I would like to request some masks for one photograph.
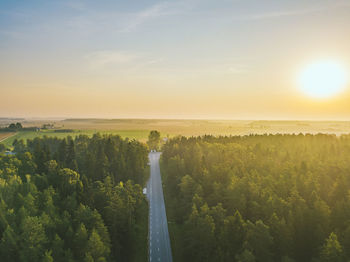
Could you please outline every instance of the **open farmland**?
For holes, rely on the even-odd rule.
[[[319,133],[341,135],[350,133],[350,121],[272,121],[230,120],[202,120],[156,119],[68,119],[64,120],[26,120],[22,122],[25,127],[38,126],[48,123],[55,125],[55,130],[43,130],[36,132],[27,131],[25,132],[20,132],[2,142],[10,147],[15,139],[32,139],[35,137],[42,137],[46,136],[53,137],[61,137],[84,135],[92,136],[95,133],[119,135],[124,138],[136,139],[142,142],[146,141],[150,130],[156,130],[160,131],[163,137],[173,137],[179,135],[189,136],[208,135],[223,136],[236,135],[263,134],[293,134],[306,133],[315,134]],[[73,132],[60,132],[59,129],[71,129]]]
[[[8,132],[2,132],[4,133],[0,132],[0,142],[1,142],[7,139],[15,134],[16,133]]]
[[[8,147],[10,147],[15,139],[22,139],[26,140],[29,139],[33,139],[36,137],[56,137],[61,138],[69,136],[74,137],[81,135],[86,135],[92,137],[94,133],[119,135],[123,138],[136,139],[145,142],[147,138],[148,134],[148,130],[111,130],[107,131],[101,130],[97,130],[74,130],[71,132],[56,132],[53,130],[37,131],[39,132],[31,131],[21,131],[12,136],[2,141]]]
[[[84,130],[151,130],[155,129],[161,132],[163,136],[169,135],[170,137],[178,135],[193,136],[209,134],[212,135],[237,135],[257,134],[296,133],[310,133],[314,134],[319,133],[335,134],[338,135],[350,133],[350,121],[263,121],[241,120],[196,120],[162,119],[68,119],[56,123],[66,128]]]

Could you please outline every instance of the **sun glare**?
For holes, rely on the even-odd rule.
[[[340,64],[336,62],[332,61],[323,61],[311,64],[304,68],[300,74],[299,79],[299,84],[302,91],[306,94],[312,97],[319,98],[327,98],[335,95],[341,92],[345,87],[347,80],[347,75],[344,67]]]

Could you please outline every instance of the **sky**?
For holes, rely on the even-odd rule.
[[[340,93],[326,99],[313,98],[301,92],[297,80],[301,70],[310,63],[324,59],[330,59],[341,63],[350,77],[350,0],[187,0],[169,1],[137,0],[130,1],[108,0],[50,0],[0,0],[0,117],[65,117],[139,118],[246,119],[311,119],[350,120],[350,84]]]

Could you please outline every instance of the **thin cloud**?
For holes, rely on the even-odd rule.
[[[332,9],[336,8],[345,7],[350,7],[350,4],[345,2],[338,2],[337,4],[327,5],[314,7],[312,8],[295,10],[285,11],[268,12],[259,14],[254,14],[244,15],[236,18],[236,20],[259,20],[270,19],[286,17],[293,16],[307,15],[309,14],[318,13]]]
[[[244,74],[249,72],[250,71],[248,67],[246,66],[241,65],[237,65],[235,66],[231,66],[228,68],[228,72],[232,74]]]
[[[91,68],[95,69],[107,67],[112,66],[116,66],[128,64],[137,60],[141,57],[140,55],[128,52],[111,50],[102,50],[104,51],[99,51],[88,54],[85,58],[86,58]]]
[[[6,37],[18,37],[20,34],[25,35],[31,30],[36,32],[41,30],[47,34],[59,34],[72,33],[75,35],[89,36],[98,33],[106,33],[110,34],[117,33],[127,33],[132,32],[146,23],[158,18],[184,14],[194,6],[195,0],[180,1],[174,2],[163,2],[152,5],[141,10],[135,11],[124,12],[112,10],[95,10],[86,2],[79,0],[73,1],[65,1],[61,3],[61,6],[72,9],[73,14],[69,13],[66,17],[47,17],[44,24],[33,10],[28,9],[22,12],[16,12],[4,10],[0,10],[0,14],[8,17],[16,21],[18,25],[16,28],[10,28],[3,29],[0,35]]]
[[[111,11],[97,12],[92,11],[70,18],[65,24],[71,28],[81,30],[84,32],[95,32],[101,30],[101,29],[119,33],[127,33],[136,30],[137,28],[150,21],[157,18],[184,14],[193,7],[194,3],[193,1],[180,1],[175,3],[167,2],[158,3],[139,11],[131,12],[109,12]],[[84,8],[77,2],[70,6],[75,9]]]
[[[162,58],[155,58],[148,55],[126,51],[114,50],[102,50],[87,54],[85,57],[85,61],[86,61],[90,69],[95,70],[112,70],[116,69],[119,71],[135,71],[146,68],[155,67],[163,62],[165,60]]]
[[[64,2],[64,6],[65,6],[74,10],[81,11],[82,11],[86,10],[86,6],[84,2],[80,1],[67,1],[69,2]]]
[[[27,34],[13,30],[12,31],[6,30],[0,30],[0,35],[1,35],[12,38],[17,39],[23,39],[27,36],[25,35]]]
[[[166,15],[166,5],[162,4],[156,4],[150,8],[140,11],[141,12],[126,15],[127,17],[126,21],[124,22],[125,24],[122,28],[117,31],[122,32],[130,32],[137,27],[142,24],[154,18]]]
[[[168,2],[159,3],[138,12],[131,13],[127,14],[124,14],[123,25],[118,31],[121,32],[130,32],[134,30],[138,27],[153,19],[169,16],[185,14],[189,10],[193,7],[193,1],[179,1],[174,3]]]

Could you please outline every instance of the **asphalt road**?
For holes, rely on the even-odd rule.
[[[159,164],[160,152],[149,152],[150,167],[151,173],[150,179],[147,185],[147,196],[149,200],[149,208],[150,206],[149,215],[149,256],[150,262],[156,262],[160,261],[165,262],[172,262],[172,256],[168,228],[163,192]]]

